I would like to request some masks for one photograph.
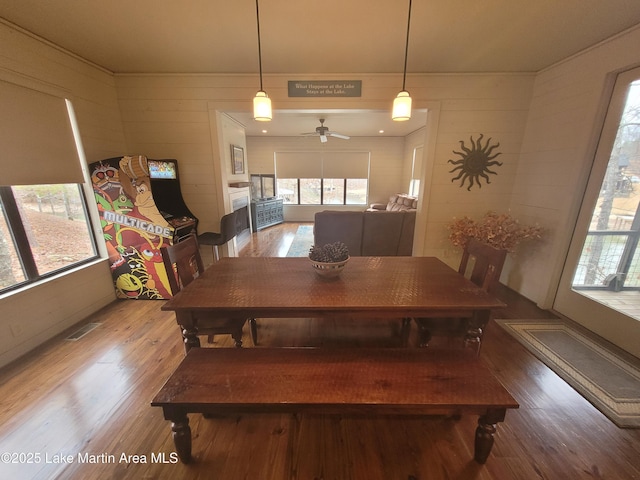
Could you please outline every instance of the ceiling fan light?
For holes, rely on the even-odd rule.
[[[253,100],[253,111],[254,119],[258,121],[272,121],[272,115],[271,100],[264,91],[259,90]]]
[[[402,90],[404,91],[399,92],[393,103],[392,116],[392,120],[397,121],[408,121],[411,117],[411,112],[412,100],[408,91]]]

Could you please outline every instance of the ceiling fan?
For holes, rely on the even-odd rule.
[[[346,140],[350,139],[350,137],[339,133],[330,131],[328,127],[324,126],[325,119],[321,118],[320,120],[320,126],[315,128],[315,132],[310,132],[301,134],[304,136],[319,136],[321,143],[327,142],[327,137],[331,136],[334,137]]]

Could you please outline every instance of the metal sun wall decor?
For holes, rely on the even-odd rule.
[[[461,179],[460,186],[461,188],[468,179],[469,184],[467,190],[469,191],[474,185],[474,181],[481,189],[480,177],[484,178],[487,184],[491,183],[488,174],[498,175],[497,173],[487,168],[495,165],[502,166],[503,162],[492,161],[502,153],[496,153],[492,155],[493,150],[501,144],[490,145],[492,139],[490,137],[483,146],[482,141],[484,135],[480,134],[479,138],[475,142],[472,136],[470,137],[471,145],[470,149],[466,147],[464,141],[459,141],[463,152],[455,151],[452,152],[462,157],[458,160],[449,160],[447,162],[457,166],[448,172],[452,173],[459,171],[458,175],[451,180],[452,182]]]

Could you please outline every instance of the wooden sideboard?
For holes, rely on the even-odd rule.
[[[281,223],[284,221],[283,207],[283,200],[275,198],[271,199],[256,200],[251,202],[252,227],[254,232],[273,225]]]

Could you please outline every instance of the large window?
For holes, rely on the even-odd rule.
[[[28,87],[0,79],[0,170],[3,174],[0,189],[0,292],[23,286],[51,276],[97,257],[94,240],[85,207],[86,203],[80,186],[84,181],[80,160],[79,138],[71,103],[65,98],[65,92],[47,92],[52,86],[35,84]]]
[[[83,196],[79,186],[75,184],[52,185],[6,186],[0,187],[0,205],[2,212],[0,219],[0,291],[9,289],[33,282],[72,267],[96,257],[96,250],[89,224]]]
[[[368,197],[369,152],[278,152],[276,158],[277,194],[286,204],[299,205],[366,205]]]
[[[278,196],[283,199],[283,204],[318,205],[367,205],[367,193],[368,179],[332,179],[320,178],[282,179],[278,178],[277,182],[278,188]]]

